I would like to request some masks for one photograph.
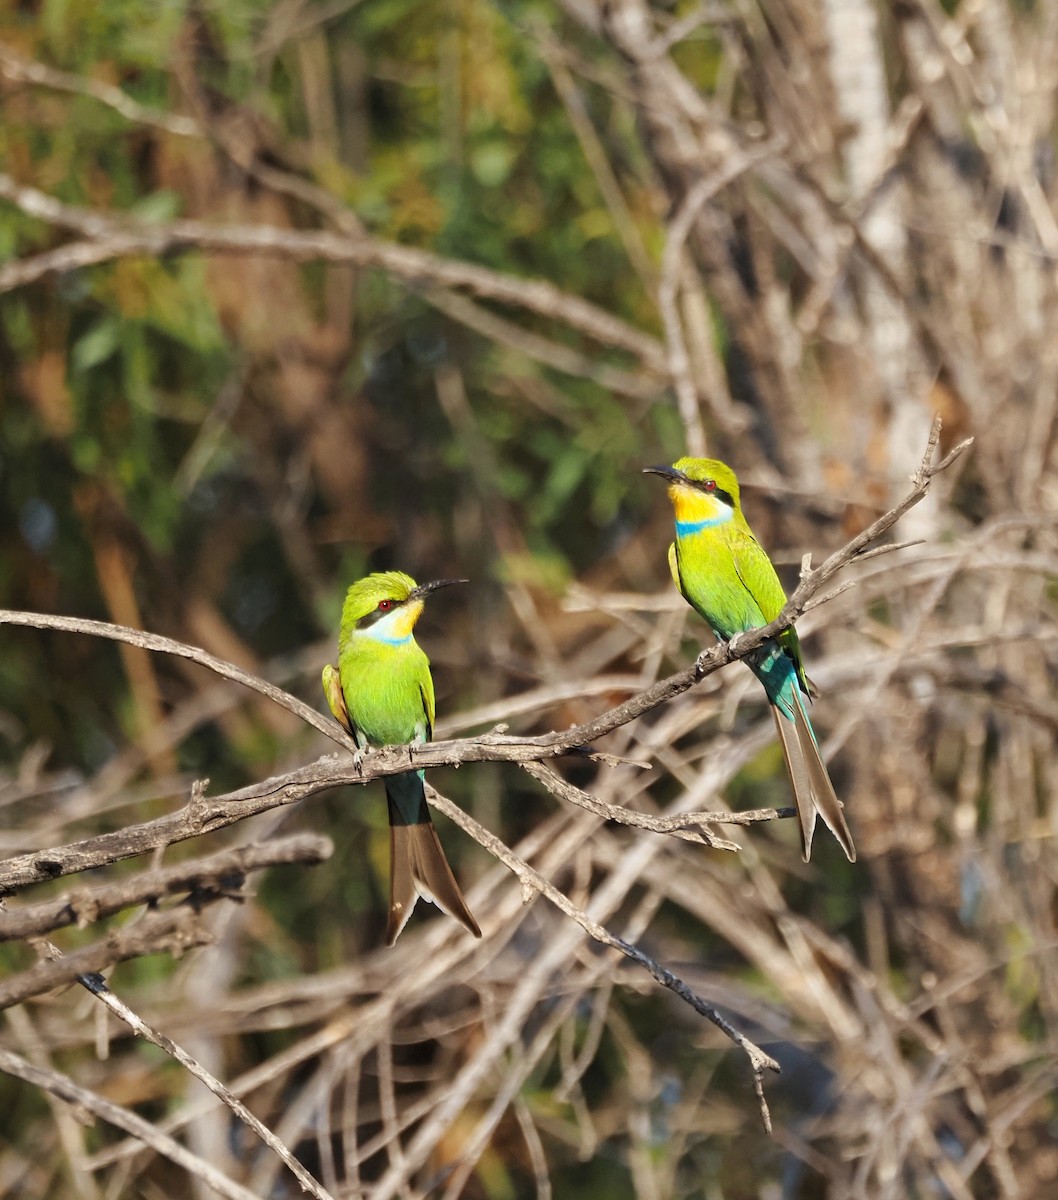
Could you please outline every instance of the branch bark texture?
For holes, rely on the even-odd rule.
[[[0,862],[0,893],[9,894],[30,884],[97,867],[228,826],[238,821],[308,797],[330,788],[361,783],[403,771],[477,762],[536,763],[578,751],[694,687],[702,679],[746,655],[793,623],[825,584],[872,546],[927,494],[933,477],[953,463],[971,445],[972,438],[961,442],[939,461],[934,461],[941,428],[939,417],[932,428],[925,453],[905,498],[815,568],[805,567],[799,583],[776,620],[702,652],[695,665],[663,680],[587,722],[531,738],[496,733],[411,746],[388,747],[366,754],[360,764],[331,755],[285,774],[221,796],[207,797],[197,788],[185,808],[144,823],[63,846],[16,856]],[[188,658],[271,698],[338,743],[354,749],[339,726],[293,696],[197,648],[140,631],[96,621],[35,613],[0,610],[0,623],[101,636]]]

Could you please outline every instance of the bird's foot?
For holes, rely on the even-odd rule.
[[[704,672],[711,653],[709,649],[703,649],[700,653],[696,660],[695,667],[695,674],[697,678],[701,678]]]
[[[745,635],[745,631],[738,631],[728,639],[728,651],[733,654],[737,651],[737,648]]]
[[[363,772],[363,765],[365,756],[364,751],[360,749],[355,749],[352,756],[353,766],[356,773],[362,776]]]

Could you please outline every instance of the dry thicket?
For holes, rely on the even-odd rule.
[[[0,175],[2,201],[49,228],[51,243],[0,264],[0,289],[12,294],[132,257],[203,253],[232,336],[253,354],[252,310],[264,295],[288,301],[296,263],[330,264],[327,298],[272,365],[276,408],[314,407],[301,465],[332,505],[370,507],[357,470],[338,460],[356,421],[334,400],[347,268],[395,279],[510,360],[546,364],[552,383],[496,382],[576,430],[558,378],[601,383],[640,425],[655,407],[676,406],[688,450],[714,452],[739,466],[752,523],[787,569],[813,553],[787,613],[805,637],[828,759],[861,855],[851,867],[822,833],[811,865],[800,861],[769,719],[756,683],[723,646],[689,668],[704,630],[665,579],[666,501],[555,604],[522,577],[508,580],[503,609],[433,627],[423,640],[443,672],[489,668],[489,698],[441,717],[438,744],[412,752],[421,765],[460,764],[461,808],[433,792],[436,806],[489,852],[458,866],[484,939],[419,913],[393,950],[367,945],[343,964],[263,978],[255,962],[283,922],[253,894],[258,871],[279,870],[289,892],[357,871],[322,839],[321,792],[400,769],[409,751],[372,754],[358,777],[347,753],[317,736],[247,787],[226,792],[172,771],[182,739],[210,721],[237,738],[244,706],[293,714],[345,747],[314,691],[327,646],[243,671],[207,616],[165,625],[181,641],[92,622],[2,611],[3,638],[119,638],[136,699],[157,655],[182,655],[215,671],[186,676],[187,697],[93,774],[52,770],[38,745],[0,777],[4,821],[0,934],[26,943],[1,985],[0,1069],[19,1078],[14,1139],[0,1147],[0,1187],[23,1196],[286,1195],[405,1197],[604,1195],[1039,1197],[1058,1187],[1055,733],[1055,428],[1058,379],[1054,150],[1058,5],[837,1],[652,7],[643,0],[568,0],[525,14],[519,32],[548,75],[652,312],[638,326],[546,279],[525,277],[377,237],[304,166],[307,157],[256,154],[252,121],[223,121],[195,84],[193,54],[176,55],[172,111],[146,108],[122,90],[0,48],[5,94],[22,106],[69,96],[117,111],[160,147],[188,142],[208,149],[182,219],[151,220],[59,202],[30,170]],[[465,503],[463,539],[511,548],[509,511],[484,491]],[[458,366],[440,364],[435,388],[455,439],[481,439]],[[293,4],[276,36],[314,46],[332,19]],[[164,951],[179,963],[156,971],[111,965]],[[286,551],[298,555],[296,519],[276,513]],[[358,811],[380,802],[378,783],[345,795]],[[462,57],[437,69],[473,72],[472,28]],[[515,815],[495,799],[504,786],[528,800]],[[938,410],[944,438],[925,445]]]

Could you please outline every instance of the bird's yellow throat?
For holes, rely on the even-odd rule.
[[[397,638],[404,638],[411,634],[423,610],[424,604],[423,600],[415,600],[400,607],[394,615],[390,636]]]
[[[704,521],[711,523],[726,518],[730,513],[729,507],[715,497],[681,483],[672,483],[667,490],[674,508],[676,521],[682,524],[692,524]]]
[[[424,608],[424,601],[420,599],[401,605],[366,628],[356,631],[356,636],[370,639],[374,641],[395,645],[405,642],[411,637],[415,625]]]

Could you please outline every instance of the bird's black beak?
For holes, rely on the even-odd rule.
[[[456,584],[463,584],[471,582],[467,579],[446,579],[429,582],[419,585],[413,589],[409,596],[410,600],[424,599],[433,592],[439,589]]]
[[[656,474],[673,482],[686,482],[686,478],[681,472],[670,466],[664,465],[650,466],[642,469],[642,473]]]

